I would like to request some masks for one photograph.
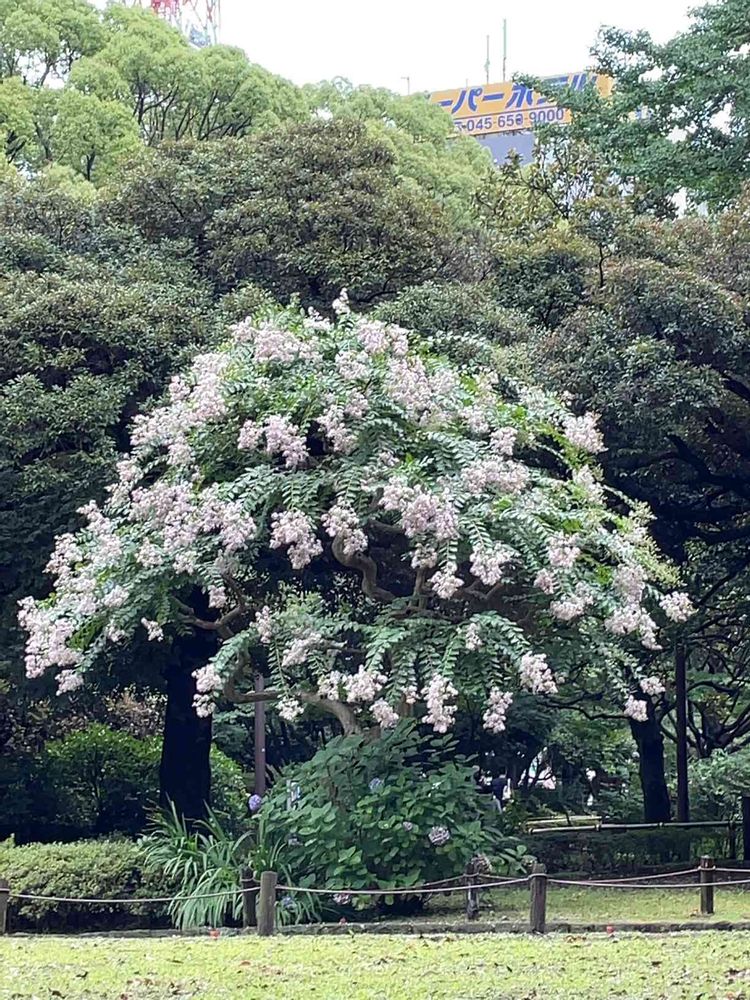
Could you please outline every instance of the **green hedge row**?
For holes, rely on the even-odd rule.
[[[89,898],[157,897],[173,894],[177,889],[160,876],[143,872],[143,851],[135,842],[119,839],[103,839],[63,844],[56,843],[16,846],[10,841],[0,842],[0,877],[8,880],[14,893],[50,896]],[[9,930],[14,931],[52,931],[56,932],[118,930],[136,927],[170,927],[165,904],[143,904],[124,906],[112,904],[79,904],[11,899],[9,910]]]

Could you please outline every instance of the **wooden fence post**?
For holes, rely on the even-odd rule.
[[[546,910],[547,878],[546,865],[534,863],[530,879],[530,932],[544,934],[546,929]]]
[[[467,892],[466,917],[469,922],[478,919],[479,915],[479,892],[477,886],[477,880],[475,870],[475,865],[473,861],[469,861],[466,868],[467,882]]]
[[[700,860],[700,912],[704,915],[712,915],[714,912],[714,891],[715,871],[714,860],[709,856],[702,856]]]
[[[259,936],[272,936],[275,932],[275,918],[276,896],[277,873],[266,871],[261,874],[257,911],[257,927]]]
[[[735,821],[730,821],[728,825],[728,842],[729,858],[736,860],[737,858],[737,833]]]
[[[7,931],[7,915],[9,900],[10,886],[8,881],[0,878],[0,935],[4,935]]]
[[[253,877],[253,873],[250,869],[242,868],[240,879],[242,893],[243,927],[247,928],[256,926],[256,896],[258,891],[258,887]]]

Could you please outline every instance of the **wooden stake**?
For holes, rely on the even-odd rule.
[[[0,935],[7,934],[7,916],[9,900],[10,886],[8,881],[0,878]]]
[[[714,860],[709,856],[702,856],[700,860],[700,912],[704,915],[710,915],[714,914],[714,891],[715,871]]]
[[[241,873],[240,882],[241,880],[243,915],[243,927],[247,928],[256,926],[256,898],[258,891],[258,886],[253,877],[253,873],[250,869],[244,868]]]
[[[277,873],[266,871],[261,874],[257,913],[258,936],[272,936],[275,932],[275,917],[276,895]]]
[[[530,932],[544,934],[546,929],[546,908],[547,880],[546,865],[535,863],[532,868],[532,872],[530,880]]]

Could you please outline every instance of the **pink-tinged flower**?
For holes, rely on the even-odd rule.
[[[458,691],[450,681],[439,673],[434,673],[422,692],[422,696],[425,701],[427,712],[423,721],[433,727],[436,732],[445,733],[453,723],[457,708],[456,704],[451,704],[458,695]]]
[[[270,608],[266,605],[259,611],[256,614],[254,622],[260,642],[265,645],[269,645],[272,640],[274,629],[274,625],[273,616]]]
[[[519,665],[519,679],[522,686],[535,694],[556,694],[558,689],[551,670],[544,654],[538,654],[526,653],[521,659]]]
[[[332,405],[317,418],[317,422],[323,429],[334,451],[341,454],[347,454],[354,449],[357,439],[356,433],[346,425],[344,418],[344,409],[337,405]]]
[[[642,723],[647,722],[648,718],[648,708],[646,700],[636,698],[631,695],[627,699],[624,707],[623,714],[634,721]]]
[[[665,692],[665,686],[662,680],[655,676],[649,676],[640,680],[640,687],[643,692],[650,696],[657,696]]]
[[[302,569],[323,551],[321,544],[315,536],[311,519],[301,511],[290,510],[281,512],[277,512],[272,515],[272,525],[270,547],[275,549],[288,546],[288,553],[290,561],[294,569]]]
[[[558,599],[550,604],[550,612],[560,621],[569,622],[581,616],[594,602],[594,595],[591,589],[584,583],[579,583],[576,587],[574,592]]]
[[[572,568],[580,555],[581,551],[577,544],[577,535],[571,535],[569,536],[561,533],[553,537],[550,541],[548,547],[548,557],[551,567],[566,570]]]
[[[438,597],[444,600],[450,599],[466,582],[456,575],[457,565],[453,562],[449,562],[441,569],[436,571],[430,579],[430,584],[433,590]]]
[[[257,449],[263,434],[263,427],[252,420],[246,420],[242,426],[238,438],[238,448],[242,450],[253,450]]]
[[[293,640],[284,652],[282,659],[282,667],[287,668],[291,666],[300,665],[307,661],[309,652],[320,644],[322,637],[320,633],[315,632],[311,632],[306,635]]]
[[[605,450],[603,438],[597,425],[599,418],[598,414],[587,413],[579,418],[568,414],[563,421],[564,434],[572,444],[590,453],[598,453]]]
[[[381,728],[387,729],[395,727],[399,721],[399,715],[388,702],[383,699],[379,699],[372,704],[371,709],[373,716]]]
[[[366,550],[368,543],[367,538],[360,525],[359,517],[350,504],[341,501],[332,507],[321,518],[323,525],[331,538],[341,538],[344,555],[349,555]]]
[[[686,592],[674,592],[662,596],[659,602],[667,617],[672,621],[680,623],[687,620],[697,612],[689,596]]]
[[[379,672],[360,666],[356,674],[343,676],[343,683],[346,693],[346,700],[353,703],[359,702],[366,703],[372,703],[387,681],[387,677]]]
[[[642,568],[635,564],[623,563],[615,569],[613,576],[613,583],[615,591],[622,597],[627,604],[638,604],[642,597],[646,581],[646,575]]]
[[[483,724],[484,728],[493,733],[500,733],[504,731],[506,727],[506,720],[507,712],[513,700],[513,695],[509,692],[503,692],[497,687],[493,687],[490,692],[488,704],[488,707],[483,716]]]
[[[57,695],[59,696],[67,693],[71,693],[83,686],[84,682],[82,675],[76,671],[66,669],[59,672],[56,677],[57,687]]]
[[[296,468],[305,463],[308,457],[308,453],[304,437],[299,427],[285,416],[276,414],[268,417],[264,424],[267,454],[272,455],[281,454],[288,468]]]
[[[141,623],[147,633],[147,636],[150,641],[164,641],[164,633],[160,624],[156,621],[142,618]]]
[[[277,701],[276,706],[279,714],[281,718],[288,722],[293,723],[303,714],[304,709],[301,703],[294,697],[287,695],[282,697]]]
[[[472,550],[470,557],[471,571],[476,577],[488,586],[493,586],[501,580],[509,563],[513,560],[515,554],[513,550],[501,543],[496,543],[490,548],[481,548]]]
[[[543,569],[537,573],[533,585],[541,590],[546,594],[553,595],[557,587],[557,582],[553,573],[547,569]]]
[[[518,433],[514,427],[504,427],[493,432],[490,437],[490,445],[493,451],[504,457],[511,457],[516,443]]]
[[[464,644],[467,651],[476,651],[483,647],[484,643],[481,636],[481,625],[477,622],[470,622],[467,626],[464,632]]]
[[[528,484],[530,474],[528,468],[521,463],[493,457],[485,459],[480,459],[466,466],[462,472],[462,479],[467,490],[473,495],[477,496],[491,488],[501,493],[513,495],[521,493]]]

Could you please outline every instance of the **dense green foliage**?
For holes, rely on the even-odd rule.
[[[488,800],[484,811],[477,795],[471,766],[456,753],[452,738],[435,736],[420,742],[413,727],[405,724],[373,742],[359,736],[337,738],[309,762],[283,770],[262,807],[267,836],[282,845],[280,855],[301,886],[338,889],[383,888],[405,888],[459,875],[474,854],[491,854],[502,845],[498,833],[492,835],[493,819]],[[366,908],[373,901],[347,897],[344,901]],[[508,856],[497,858],[500,870],[507,870]]]
[[[15,892],[34,895],[104,899],[111,898],[153,898],[169,895],[175,890],[162,873],[150,877],[144,870],[145,857],[140,847],[131,841],[115,839],[99,839],[62,844],[57,843],[14,846],[12,841],[0,842],[0,868]],[[42,931],[107,930],[152,923],[165,925],[167,916],[164,904],[141,904],[125,908],[106,904],[80,904],[25,900],[11,901],[9,917],[12,929]]]
[[[692,22],[688,29],[660,45],[645,31],[626,32],[613,28],[603,30],[593,52],[598,70],[614,78],[613,98],[604,100],[594,92],[572,96],[565,102],[579,111],[571,130],[590,145],[649,203],[658,205],[662,211],[671,211],[672,197],[684,188],[693,204],[707,202],[713,206],[724,206],[739,194],[748,179],[748,130],[749,120],[747,30],[750,9],[747,0],[724,0],[699,6],[692,11]]]
[[[49,740],[37,755],[16,756],[17,767],[0,772],[0,802],[3,829],[47,839],[58,836],[68,839],[117,833],[134,835],[142,832],[158,802],[161,737],[140,739],[123,730],[114,730],[102,724],[93,724],[61,738]],[[215,813],[225,822],[236,825],[246,813],[246,793],[240,767],[214,746],[211,759],[212,797]]]

